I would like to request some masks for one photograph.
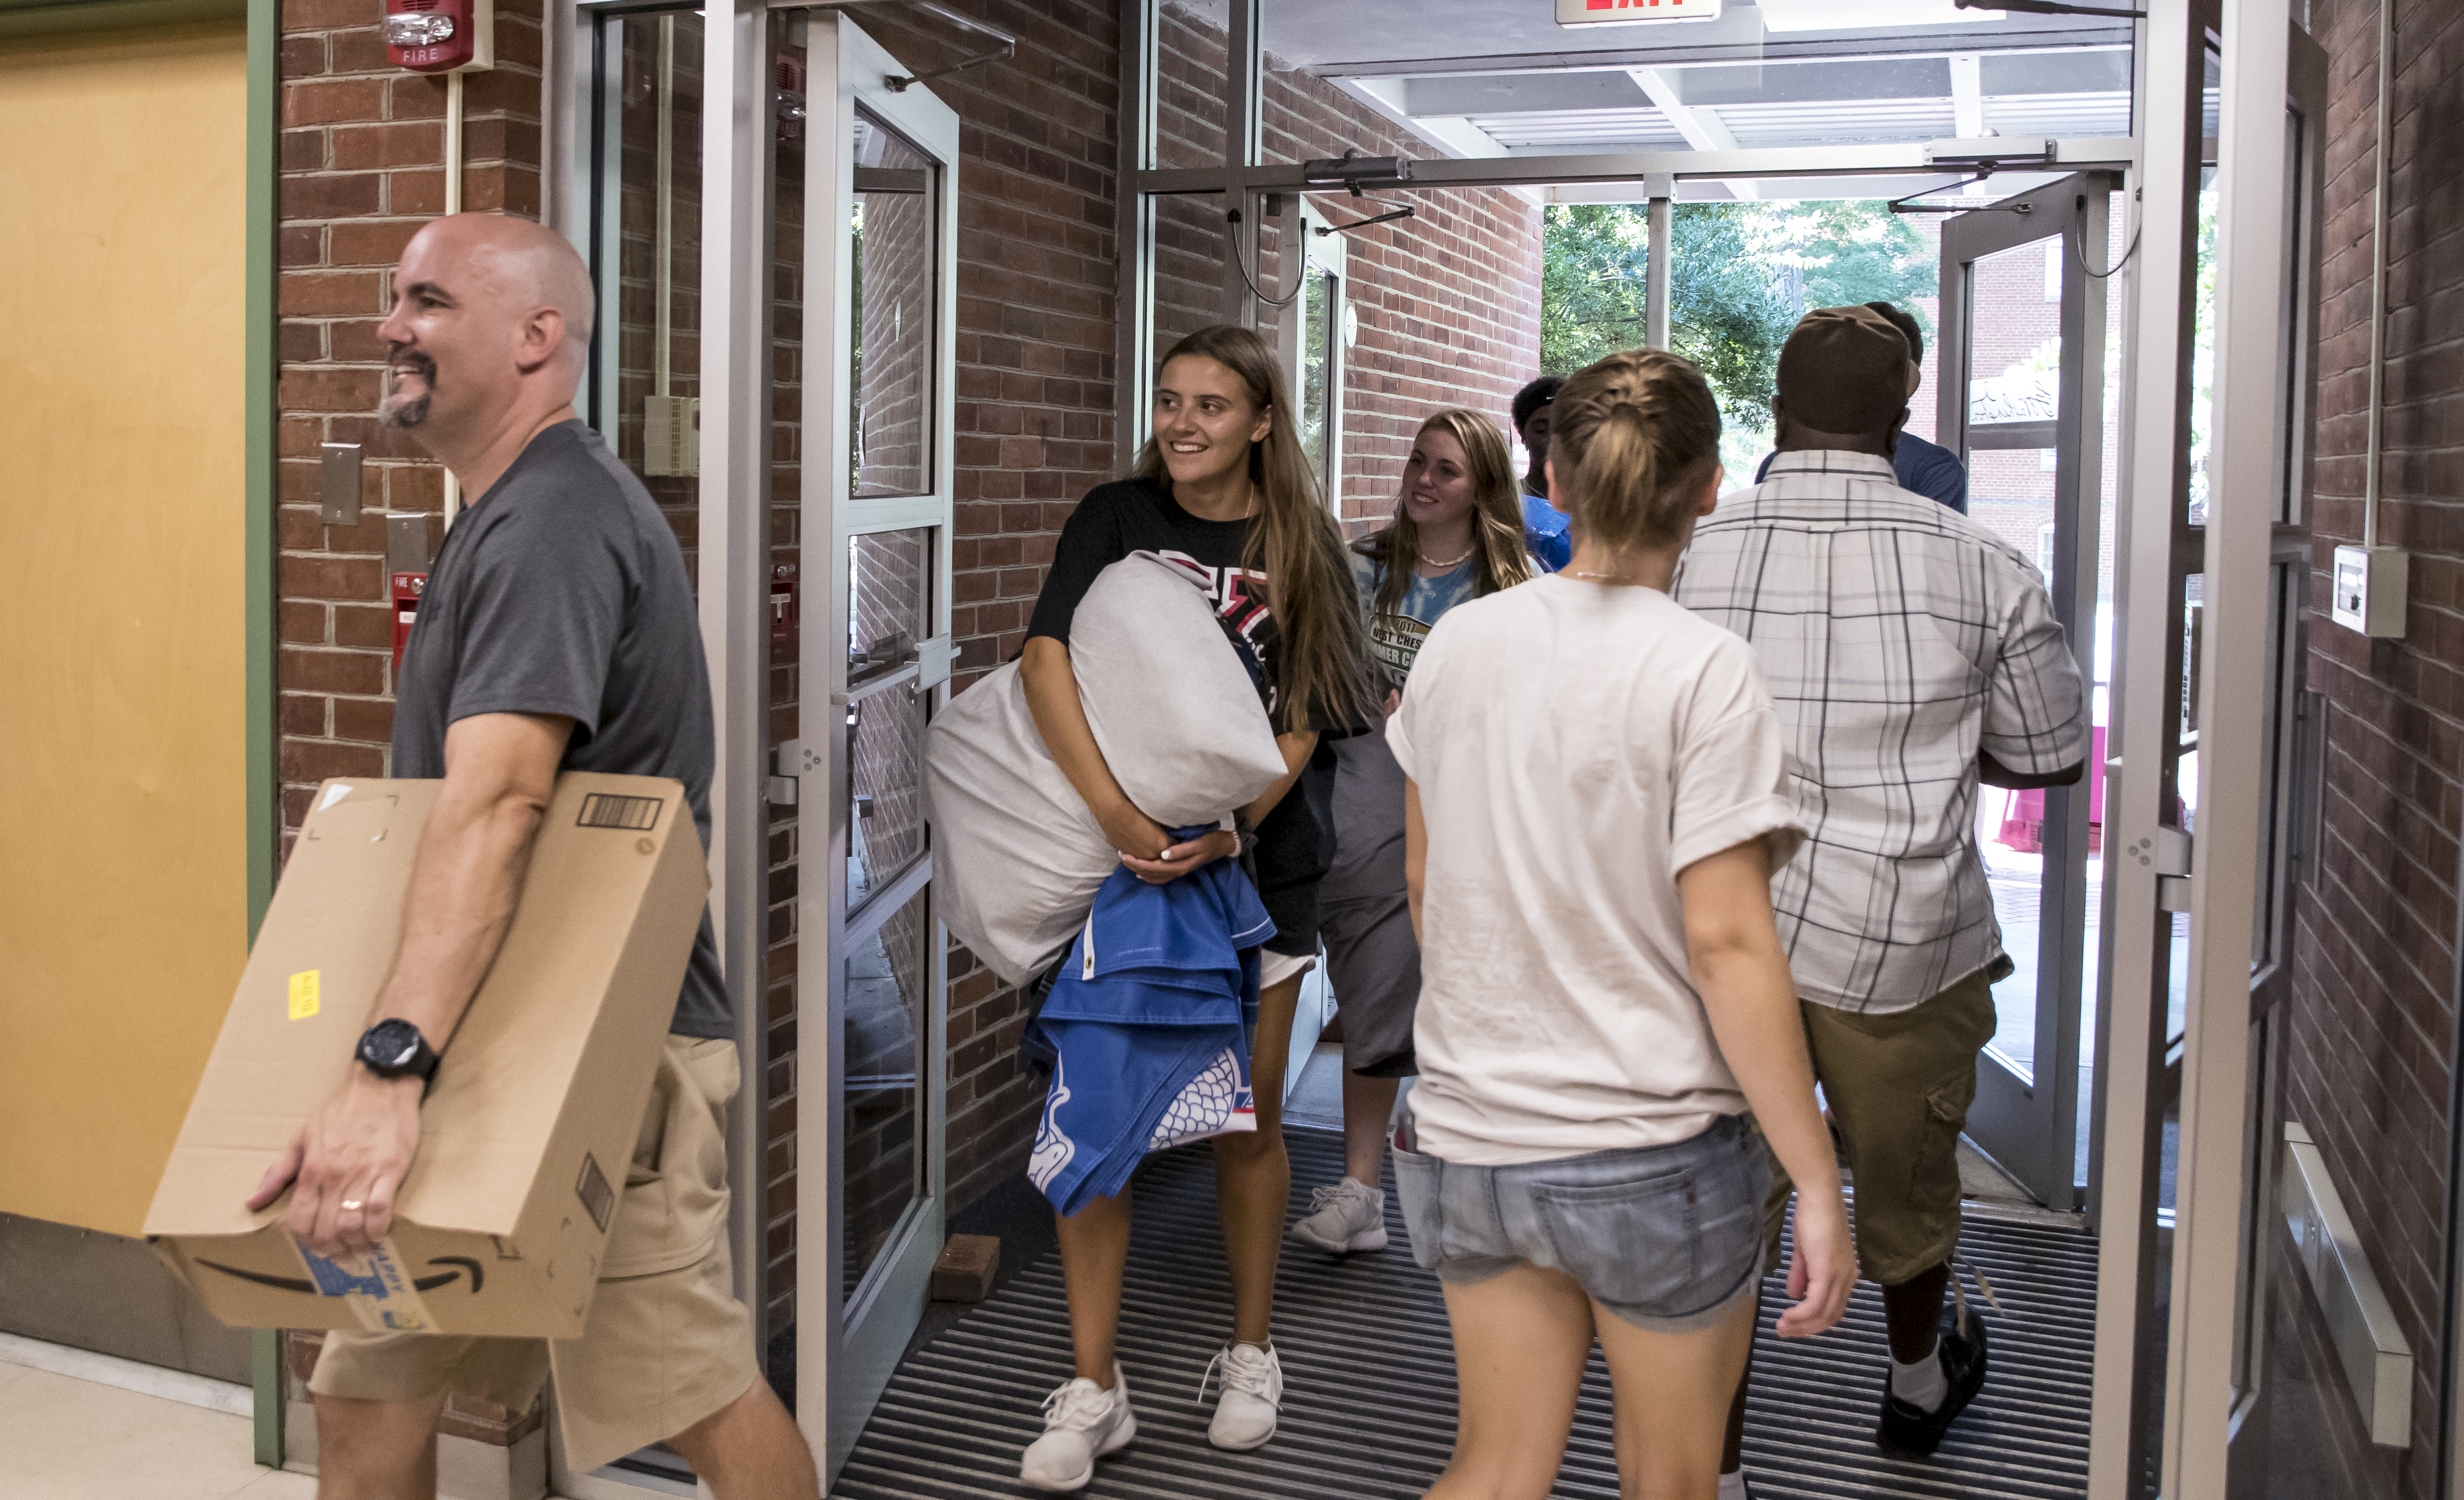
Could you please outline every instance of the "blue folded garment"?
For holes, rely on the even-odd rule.
[[[1247,876],[1227,858],[1163,886],[1148,885],[1124,867],[1109,877],[1037,1016],[1029,1022],[1030,1047],[1048,1048],[1055,1058],[1044,1118],[1029,1163],[1029,1177],[1063,1214],[1074,1214],[1094,1199],[1118,1194],[1147,1151],[1250,1126],[1247,1029],[1257,1010],[1259,964],[1255,949],[1275,932]],[[1202,835],[1203,827],[1171,830],[1176,843]]]

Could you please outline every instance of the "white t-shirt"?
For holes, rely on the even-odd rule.
[[[1428,635],[1386,738],[1418,788],[1428,842],[1413,1114],[1421,1150],[1459,1164],[1506,1165],[1683,1140],[1747,1108],[1691,982],[1676,874],[1693,862],[1769,833],[1783,863],[1803,836],[1785,785],[1778,722],[1751,647],[1648,587],[1598,585],[1555,575],[1455,607]]]

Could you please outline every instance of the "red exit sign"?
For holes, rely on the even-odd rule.
[[[1556,18],[1559,25],[1568,27],[1630,25],[1662,21],[1714,20],[1722,13],[1722,0],[1556,0]]]

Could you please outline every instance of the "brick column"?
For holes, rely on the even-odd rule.
[[[385,352],[375,332],[388,306],[390,271],[408,236],[443,208],[445,79],[389,68],[375,29],[382,10],[376,0],[290,0],[284,10],[279,257],[279,724],[286,847],[321,778],[386,774],[391,721],[390,621],[385,592],[384,511],[441,511],[443,471],[374,419]],[[464,207],[537,215],[539,202],[539,0],[507,0],[496,7],[496,69],[468,77],[465,98]],[[326,441],[363,444],[362,520],[354,527],[326,527],[319,519],[319,448]]]

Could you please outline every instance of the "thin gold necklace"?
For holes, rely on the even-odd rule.
[[[1477,542],[1473,546],[1456,558],[1442,561],[1430,559],[1423,550],[1419,555],[1421,565],[1442,572],[1449,570],[1460,565],[1470,559],[1478,549]]]

